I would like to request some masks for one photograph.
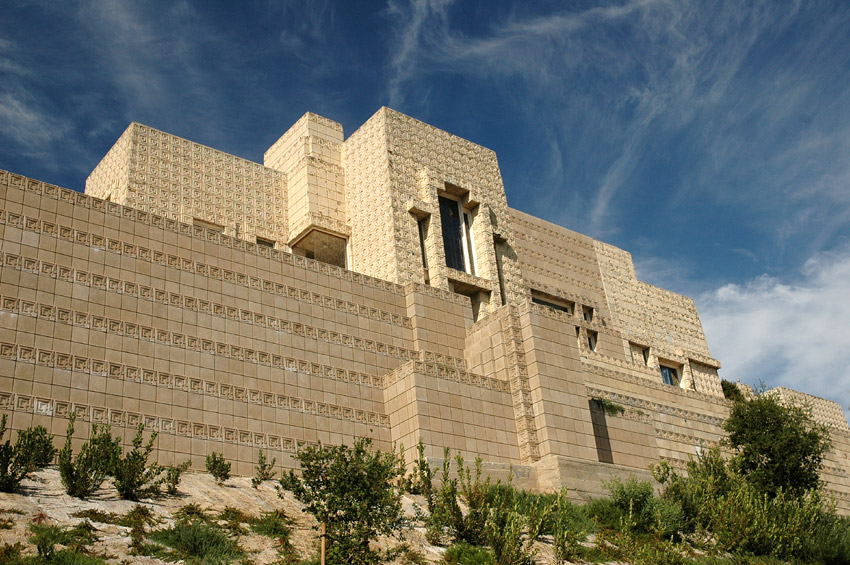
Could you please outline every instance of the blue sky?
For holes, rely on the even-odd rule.
[[[793,387],[850,404],[850,2],[691,2],[684,0],[510,2],[443,0],[213,2],[44,2],[4,0],[0,20],[0,167],[76,190],[130,121],[137,121],[255,161],[306,110],[340,121],[349,135],[383,104],[497,151],[510,205],[631,251],[641,279],[696,298],[712,354],[724,363],[723,378]]]

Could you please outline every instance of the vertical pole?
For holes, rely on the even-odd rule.
[[[321,525],[321,540],[320,561],[321,565],[325,565],[326,561],[325,562],[326,556],[326,524],[323,522]]]

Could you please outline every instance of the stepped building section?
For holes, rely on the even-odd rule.
[[[251,474],[261,447],[288,469],[299,446],[316,443],[343,444],[365,435],[384,451],[403,444],[409,462],[420,439],[429,457],[439,459],[445,446],[471,459],[480,454],[490,475],[505,477],[512,468],[519,485],[547,491],[569,485],[580,498],[600,493],[602,481],[614,475],[648,475],[648,464],[664,459],[681,468],[691,456],[719,442],[728,408],[693,300],[637,280],[630,253],[510,208],[494,152],[384,107],[345,140],[340,124],[308,112],[267,151],[260,165],[139,124],[132,123],[87,179],[85,194],[0,171],[0,411],[10,414],[13,430],[41,423],[61,438],[72,412],[81,421],[107,423],[127,439],[138,424],[159,432],[157,458],[166,465],[190,458],[198,469],[209,452],[223,452],[238,473]],[[850,509],[850,430],[837,404],[807,396],[834,434],[824,479],[843,509]],[[780,389],[783,399],[800,402],[803,394]]]

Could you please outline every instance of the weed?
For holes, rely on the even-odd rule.
[[[179,520],[172,527],[151,532],[148,537],[159,546],[152,544],[144,546],[145,551],[153,551],[153,555],[171,560],[182,560],[190,564],[212,564],[229,563],[245,555],[236,542],[232,539],[218,526],[202,521]]]
[[[282,509],[278,509],[262,513],[259,518],[255,518],[251,523],[251,530],[258,534],[273,538],[281,538],[286,537],[287,539],[291,536],[292,528],[292,520],[288,518]]]

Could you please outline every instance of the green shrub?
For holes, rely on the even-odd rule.
[[[254,517],[234,507],[227,506],[221,512],[220,510],[217,520],[225,522],[224,527],[230,532],[235,535],[241,535],[246,533],[246,529],[241,524],[248,524],[254,521]]]
[[[0,444],[0,492],[15,492],[28,472],[29,468],[27,460],[20,452],[18,444],[12,445],[8,438],[4,443]],[[6,432],[7,415],[4,413],[0,419],[0,439],[1,441]]]
[[[207,472],[210,473],[218,484],[222,484],[230,478],[231,463],[225,460],[224,456],[217,452],[213,452],[206,456],[205,464]]]
[[[276,462],[276,458],[273,458],[269,463],[262,448],[261,450],[260,448],[258,456],[258,463],[255,469],[255,475],[252,479],[252,485],[256,490],[264,481],[273,479],[277,472],[272,470]]]
[[[800,497],[809,491],[821,489],[822,483],[819,475],[825,455],[831,447],[829,428],[815,421],[808,406],[790,406],[782,404],[777,396],[765,391],[762,385],[757,396],[751,400],[733,403],[729,416],[722,426],[728,435],[727,443],[735,452],[730,466],[761,492],[774,496],[780,490]]]
[[[559,493],[552,507],[552,519],[553,525],[552,529],[554,556],[559,565],[573,560],[578,557],[581,546],[591,528],[580,507],[568,500],[568,491],[565,486]]]
[[[112,473],[121,451],[120,438],[112,438],[110,426],[99,427],[96,423],[92,425],[91,439],[83,444],[78,455],[74,459],[71,445],[76,414],[72,412],[68,426],[65,445],[59,453],[59,467],[61,479],[67,493],[78,498],[86,498],[98,489],[107,475]]]
[[[66,547],[62,553],[78,554],[87,552],[89,546],[97,541],[96,529],[88,520],[84,520],[71,528],[57,526],[56,524],[48,524],[41,521],[30,523],[29,528],[31,535],[28,541],[36,546],[39,558],[43,562],[58,562],[69,561],[66,555],[60,559],[55,545],[62,545]]]
[[[144,548],[150,554],[170,560],[183,560],[187,563],[198,564],[229,563],[243,556],[243,552],[235,541],[228,536],[223,530],[216,526],[203,521],[196,521],[178,520],[172,527],[151,532],[148,537],[154,542],[169,549],[149,545]]]
[[[799,551],[798,555],[802,561],[812,563],[822,563],[828,565],[834,565],[850,563],[850,519],[846,516],[837,516],[831,507],[821,513],[817,523],[811,534],[803,537],[803,544]]]
[[[174,518],[178,520],[189,521],[197,521],[212,522],[213,517],[205,511],[196,503],[192,503],[185,505],[179,509],[174,514]]]
[[[405,471],[396,453],[370,452],[371,440],[359,437],[352,446],[310,446],[298,452],[297,458],[301,468],[300,476],[291,471],[280,480],[281,487],[292,491],[296,499],[305,504],[305,510],[313,515],[318,523],[325,525],[328,544],[327,563],[377,563],[385,561],[388,553],[370,547],[370,542],[380,535],[393,535],[401,527],[402,511],[399,492],[394,486]]]
[[[495,500],[490,509],[485,531],[487,543],[491,546],[495,565],[523,565],[532,563],[536,552],[533,545],[539,534],[540,521],[534,522],[529,517],[518,512],[516,507],[507,495],[503,500]]]
[[[441,475],[440,487],[435,496],[435,503],[432,511],[426,521],[426,538],[431,544],[442,545],[451,540],[458,541],[461,537],[464,529],[463,520],[463,515],[458,502],[458,479],[450,477],[451,457],[449,448],[444,448],[444,456]]]
[[[251,523],[251,530],[258,534],[273,538],[290,538],[292,530],[292,520],[288,518],[283,510],[279,509],[262,513],[259,518],[255,518]]]
[[[471,545],[464,542],[460,542],[449,547],[445,553],[442,562],[447,565],[494,565],[493,555],[487,548]]]
[[[725,380],[721,380],[721,384],[722,390],[726,399],[735,402],[745,401],[746,400],[743,394],[736,384],[731,382],[724,379]]]
[[[120,518],[119,524],[130,528],[130,534],[131,542],[130,546],[132,554],[139,554],[141,550],[147,534],[147,528],[155,525],[158,521],[152,512],[149,508],[140,504],[136,504],[133,508]]]
[[[147,461],[153,449],[154,442],[158,434],[153,432],[146,445],[142,447],[144,424],[140,423],[137,428],[137,432],[132,442],[132,449],[118,459],[114,467],[115,487],[122,498],[129,500],[137,500],[143,497],[159,495],[161,483],[165,480],[161,477],[163,469],[159,464],[155,462],[149,465]]]
[[[18,432],[17,448],[18,452],[27,462],[28,471],[32,471],[43,468],[52,463],[57,453],[57,449],[53,444],[54,436],[48,433],[44,427],[40,425],[34,428],[28,428]],[[0,438],[2,438],[2,433],[0,433]]]
[[[187,460],[175,466],[165,468],[165,484],[167,493],[173,495],[177,494],[178,490],[177,488],[180,482],[182,475],[191,465],[191,460]]]
[[[600,498],[588,501],[582,508],[587,517],[595,522],[600,527],[608,529],[619,529],[623,516],[622,511],[614,502],[611,498]]]
[[[433,512],[434,506],[433,477],[433,470],[430,466],[424,454],[425,450],[425,445],[421,437],[416,447],[417,451],[417,457],[414,463],[413,471],[405,480],[405,490],[414,495],[421,495],[425,497],[429,514]]]

